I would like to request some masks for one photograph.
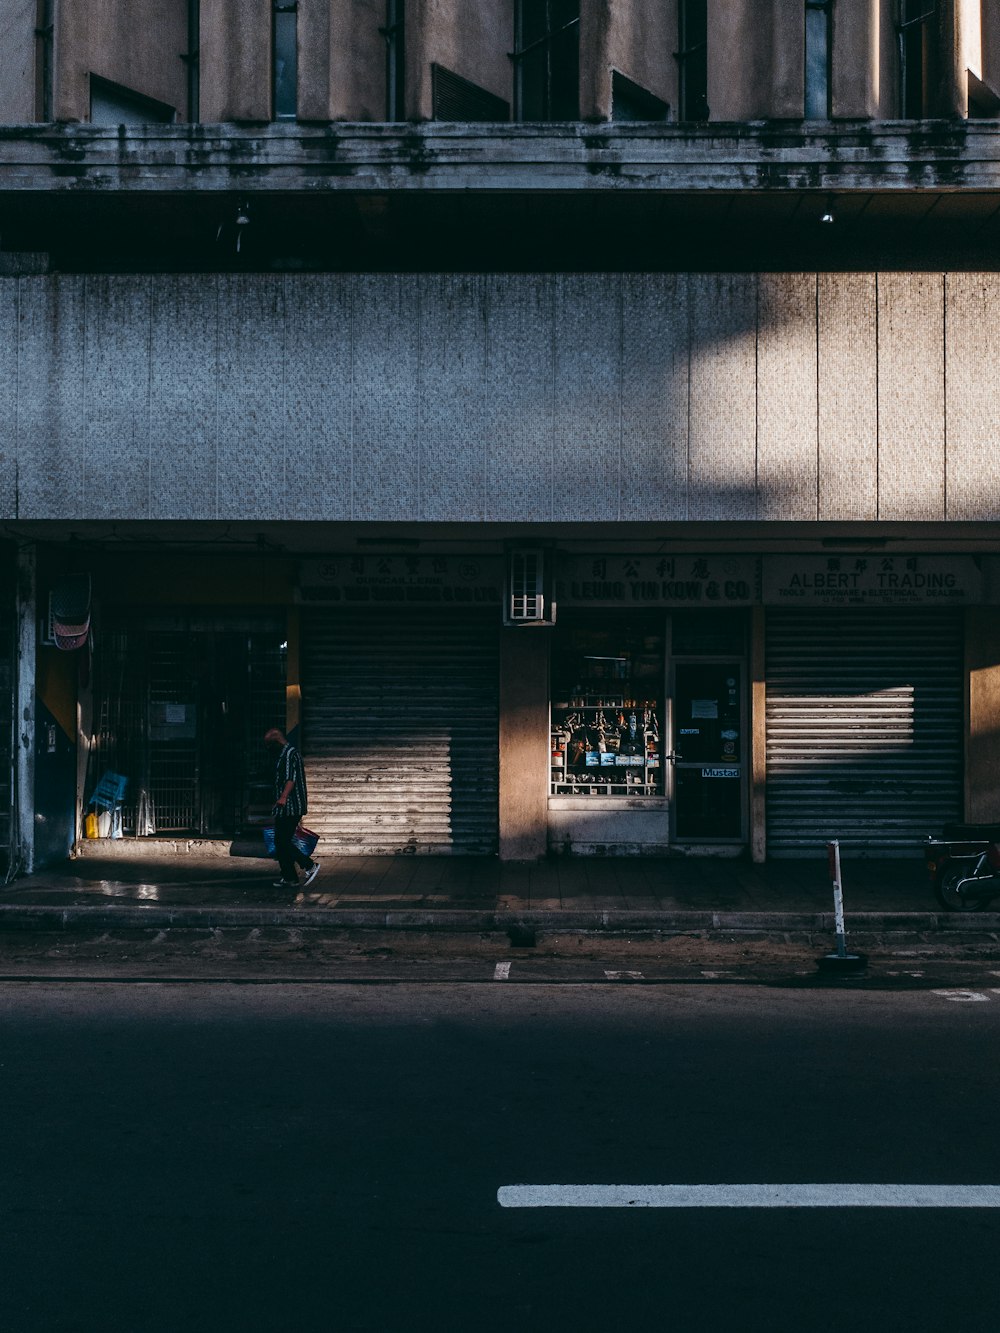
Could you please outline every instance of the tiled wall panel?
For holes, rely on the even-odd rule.
[[[91,276],[86,279],[85,306],[85,428],[82,463],[84,476],[84,514],[90,519],[148,518],[150,511],[149,413],[150,409],[150,278],[130,276]]]
[[[485,453],[486,458],[485,517],[492,521],[544,521],[551,518],[553,501],[554,360],[553,356],[554,294],[552,283],[527,275],[491,275],[485,279],[488,338],[486,374]]]
[[[284,284],[282,278],[260,275],[219,277],[218,396],[217,448],[218,452],[218,518],[294,518],[294,499],[290,495],[285,467],[284,400]]]
[[[689,277],[691,368],[690,397],[690,433],[688,463],[688,518],[695,520],[726,519],[753,519],[756,515],[756,390],[756,276],[739,274],[708,274]]]
[[[148,518],[556,522],[726,520],[995,520],[1000,514],[1000,410],[995,387],[1000,346],[994,315],[1000,292],[995,274],[859,274],[808,275],[261,275],[37,277],[0,281],[0,513],[24,519]]]
[[[482,278],[470,275],[433,275],[420,279],[419,364],[420,519],[446,521],[482,518],[485,510],[486,410],[486,377],[487,331]]]
[[[354,467],[353,472],[353,518],[363,520],[399,520],[418,515],[420,480],[418,430],[418,285],[411,279],[394,275],[365,276],[354,279],[353,402]]]
[[[658,521],[684,519],[687,502],[688,414],[688,323],[686,275],[625,275],[622,280],[622,450],[620,518],[629,520]]]
[[[23,519],[78,518],[85,516],[84,488],[86,421],[84,340],[85,282],[81,277],[22,278],[20,285],[18,379],[18,517]]]
[[[287,280],[285,289],[284,436],[284,464],[286,517],[304,520],[342,520],[350,518],[353,486],[352,431],[353,376],[352,347],[352,291],[349,283],[338,277],[322,275]]]
[[[885,521],[944,519],[945,511],[944,325],[943,274],[885,273],[878,277],[878,350],[879,406],[878,518]]]
[[[1000,516],[1000,343],[1000,325],[996,316],[1000,308],[1000,274],[947,274],[945,279],[947,345],[946,349],[947,467],[946,490],[947,518],[954,520],[996,521]]]
[[[877,516],[878,418],[876,277],[869,273],[819,274],[818,285],[818,395],[819,519],[825,521],[872,521]]]
[[[758,280],[757,380],[757,460],[758,516],[763,519],[792,520],[816,520],[818,508],[816,278],[813,274],[760,274]]]
[[[619,518],[621,433],[621,323],[620,280],[616,275],[562,276],[555,277],[553,472],[553,520],[579,522],[613,520]]]
[[[216,517],[218,508],[218,286],[214,276],[191,275],[157,280],[153,285],[151,307],[151,358],[149,410],[150,516],[156,518]]]

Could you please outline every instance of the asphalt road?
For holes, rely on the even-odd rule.
[[[501,1208],[497,1191],[511,1184],[1000,1183],[996,1111],[1000,1079],[1000,977],[978,989],[808,989],[770,986],[511,983],[354,985],[49,981],[0,983],[0,1162],[0,1328],[6,1333],[230,1333],[355,1330],[784,1330],[887,1329],[994,1333],[1000,1326],[1000,1208]]]

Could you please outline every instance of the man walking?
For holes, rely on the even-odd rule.
[[[274,728],[265,733],[264,742],[267,749],[276,759],[275,782],[276,802],[273,810],[275,837],[275,852],[281,871],[281,879],[275,882],[275,887],[294,888],[299,886],[297,865],[305,871],[304,885],[309,885],[319,872],[319,863],[302,853],[293,843],[293,837],[300,820],[307,813],[307,790],[301,755],[279,729]]]

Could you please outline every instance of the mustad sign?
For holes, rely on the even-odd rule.
[[[959,605],[978,602],[982,599],[983,583],[981,571],[975,559],[967,556],[895,556],[861,554],[833,556],[776,556],[763,558],[762,583],[764,603],[768,605],[803,606],[854,606]]]

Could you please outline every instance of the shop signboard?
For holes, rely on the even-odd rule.
[[[392,606],[469,608],[479,606],[501,606],[503,586],[503,563],[499,556],[350,554],[303,560],[300,569],[298,599],[301,603],[350,607]]]
[[[983,588],[981,570],[974,556],[944,556],[861,554],[829,556],[776,556],[763,558],[763,599],[766,605],[817,607],[880,607],[918,605],[962,605],[981,601]]]
[[[561,556],[556,567],[555,600],[559,607],[732,607],[753,605],[759,598],[759,562],[757,557],[642,554],[633,556],[619,555]]]

